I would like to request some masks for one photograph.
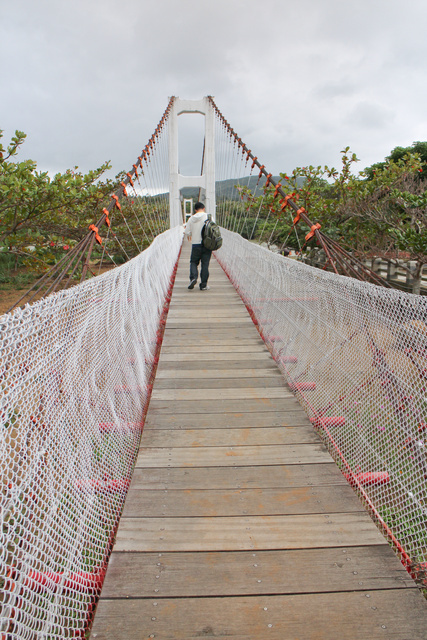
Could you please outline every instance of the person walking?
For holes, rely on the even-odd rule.
[[[195,213],[189,219],[186,225],[185,234],[188,240],[192,242],[192,248],[190,260],[190,283],[187,289],[193,289],[197,282],[198,278],[198,266],[201,261],[201,270],[200,274],[201,280],[199,287],[202,291],[208,290],[207,282],[209,277],[209,267],[212,251],[203,247],[202,236],[202,229],[208,217],[203,203],[197,202],[195,205]]]

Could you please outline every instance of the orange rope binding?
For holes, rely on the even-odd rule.
[[[270,180],[272,176],[272,175],[273,174],[269,173],[266,178],[265,188],[268,188],[269,184],[270,184]]]
[[[262,165],[260,167],[259,180],[262,177],[263,173],[263,171],[262,171],[265,167],[266,166]]]
[[[306,235],[305,240],[306,241],[307,241],[312,238],[315,234],[315,231],[321,228],[321,225],[318,223],[314,224],[316,225],[311,226],[311,231]]]
[[[102,211],[105,216],[105,222],[110,229],[111,224],[110,223],[109,217],[109,213],[106,207],[105,209],[104,207],[103,211]]]
[[[274,195],[273,194],[273,199],[274,199],[278,196],[279,190],[282,186],[281,183],[278,183],[275,188]]]
[[[95,233],[95,239],[101,246],[102,244],[102,238],[100,237],[98,233],[99,229],[93,224],[92,223],[89,227],[89,229]]]
[[[253,170],[255,166],[257,158],[258,157],[254,157],[253,162],[251,168],[251,170]]]
[[[294,217],[293,225],[295,225],[299,222],[301,215],[301,213],[304,213],[305,211],[304,207],[299,208],[296,213],[297,214],[295,218]]]
[[[128,195],[128,193],[127,192],[125,183],[123,181],[120,183],[123,189],[123,194],[126,198]]]
[[[127,177],[129,178],[129,182],[132,187],[134,187],[134,185],[132,177],[129,171],[127,174],[126,172]]]
[[[118,196],[116,194],[112,194],[111,197],[112,198],[115,200],[115,206],[120,210],[121,210],[121,206],[119,202]]]
[[[287,194],[284,199],[283,198],[280,202],[281,206],[281,211],[284,211],[287,206],[288,206],[289,202],[289,201],[292,197],[292,194]]]
[[[138,165],[134,164],[132,165],[135,171],[135,175],[136,179],[138,179],[137,166]]]

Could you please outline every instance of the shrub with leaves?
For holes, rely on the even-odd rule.
[[[21,264],[34,271],[35,275],[41,273],[57,260],[87,233],[88,227],[99,214],[101,205],[116,186],[116,182],[109,180],[104,182],[99,179],[110,166],[107,161],[100,167],[85,174],[79,172],[77,167],[51,177],[48,172],[38,171],[36,163],[32,160],[17,161],[15,157],[27,136],[22,132],[17,130],[6,149],[1,142],[4,133],[0,129],[0,252],[15,256],[15,266]]]

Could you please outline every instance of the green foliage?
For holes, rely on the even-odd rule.
[[[421,178],[427,165],[427,143],[413,143],[411,148],[396,147],[385,162],[376,164],[363,171],[355,172],[355,164],[360,161],[348,146],[342,150],[341,167],[315,166],[298,167],[289,175],[280,173],[280,182],[282,190],[291,196],[298,207],[303,207],[312,222],[320,224],[323,232],[360,258],[395,254],[401,249],[418,264],[412,276],[419,282],[422,266],[427,263],[427,182]],[[284,244],[296,250],[307,250],[316,243],[315,238],[304,240],[308,230],[301,222],[294,226],[295,211],[287,207],[283,209],[283,199],[274,186],[270,184],[258,198],[248,187],[237,186],[245,209],[245,215],[248,219],[257,221],[253,238],[261,242]]]
[[[23,265],[33,270],[42,272],[55,262],[87,233],[89,225],[96,219],[101,204],[117,185],[111,181],[101,182],[100,177],[111,166],[106,162],[100,167],[85,174],[80,173],[77,167],[62,174],[58,173],[52,178],[45,172],[37,171],[37,164],[32,160],[17,161],[15,158],[26,137],[23,132],[17,130],[6,150],[1,143],[3,133],[0,129],[0,250],[18,257],[17,265]]]
[[[376,163],[365,169],[365,172],[368,179],[371,180],[376,172],[385,168],[390,161],[396,163],[405,159],[405,156],[417,156],[421,162],[421,165],[418,170],[420,175],[417,177],[422,180],[427,179],[427,142],[422,142],[418,141],[407,147],[398,146],[393,149],[383,162]]]
[[[366,226],[370,233],[371,252],[374,251],[378,254],[387,251],[403,250],[409,254],[410,259],[417,261],[420,267],[427,262],[427,198],[426,183],[418,178],[423,162],[417,154],[406,154],[401,157],[377,168],[370,178],[362,171],[361,178],[352,182],[349,197],[344,208],[341,203],[340,208],[350,216],[349,221],[359,220]],[[356,245],[356,250],[360,252],[360,247]]]
[[[416,261],[414,292],[419,291],[421,269],[427,262],[427,182],[420,178],[425,162],[418,152],[422,150],[427,161],[427,143],[414,143],[413,149],[396,148],[383,163],[378,163],[356,175],[353,171],[353,166],[358,160],[347,146],[342,152],[342,167],[340,171],[326,167],[296,169],[292,175],[304,175],[306,179],[298,194],[311,220],[321,223],[324,232],[360,257],[377,256],[404,251],[412,261]],[[331,182],[325,185],[324,178]]]
[[[392,238],[394,238],[396,246],[400,249],[406,251],[410,248],[412,255],[416,255],[422,257],[427,255],[427,231],[422,232],[416,228],[406,227],[402,224],[401,228],[390,229],[389,231]]]
[[[304,177],[304,182],[298,191],[299,201],[306,210],[310,219],[321,224],[324,232],[361,257],[367,254],[381,254],[391,250],[403,249],[422,265],[427,261],[426,241],[427,235],[427,197],[426,184],[418,179],[422,164],[422,160],[417,154],[411,153],[391,159],[382,165],[378,164],[369,176],[367,170],[354,174],[353,167],[358,161],[357,157],[347,146],[342,152],[342,166],[340,171],[326,166],[296,168],[289,182],[294,186],[297,177]]]

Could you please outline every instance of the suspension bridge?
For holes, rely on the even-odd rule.
[[[148,143],[85,237],[36,285],[25,301],[44,291],[43,299],[1,316],[0,388],[2,515],[0,636],[2,640],[80,638],[177,638],[211,637],[315,639],[336,636],[351,639],[425,639],[426,605],[420,590],[427,588],[427,515],[425,434],[427,430],[427,299],[395,290],[321,231],[285,184],[273,178],[228,123],[210,96],[199,101],[172,99]],[[211,264],[210,292],[188,291],[189,244],[183,241],[181,194],[193,188],[221,225],[224,242]],[[254,240],[268,241],[279,218],[287,215],[293,231],[306,224],[306,243],[313,238],[326,253],[329,271],[316,269],[268,250]],[[179,173],[177,119],[181,113],[202,113],[206,124],[201,176],[183,176]],[[92,259],[95,249],[113,262],[119,249],[133,259],[96,278],[84,279],[95,267]],[[81,285],[69,287],[74,273],[81,273]]]

